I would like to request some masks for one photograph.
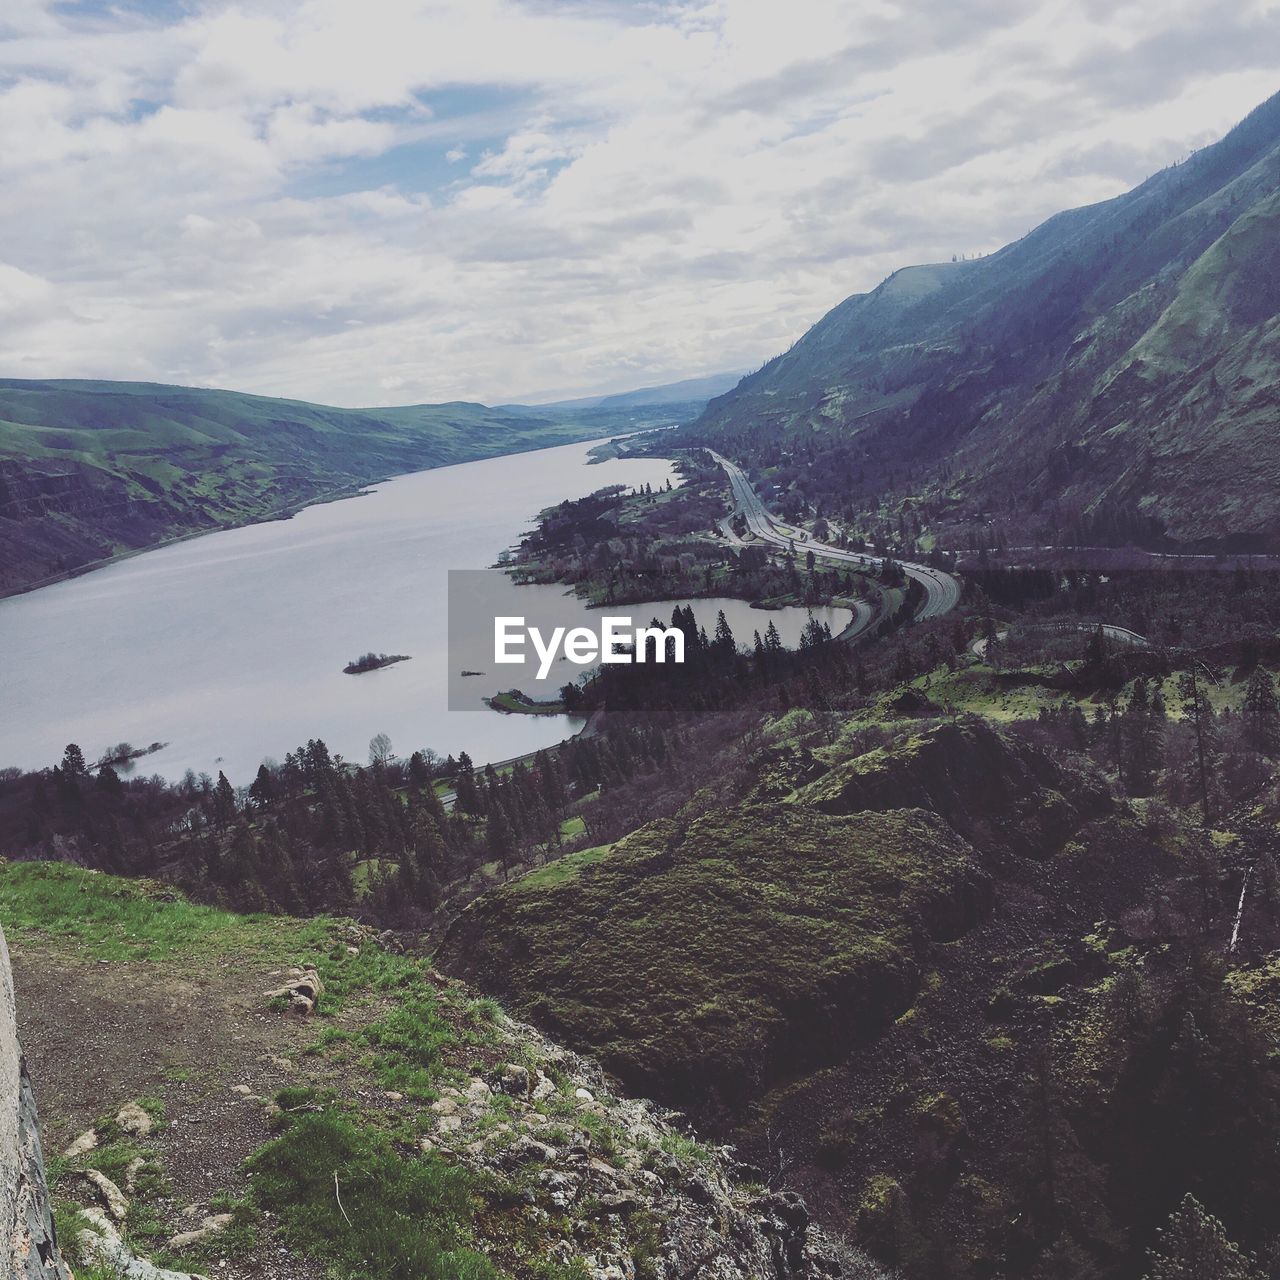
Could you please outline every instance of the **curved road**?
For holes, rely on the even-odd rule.
[[[862,568],[877,568],[882,562],[882,558],[846,550],[815,541],[806,534],[788,533],[769,513],[741,468],[713,450],[706,451],[725,471],[729,479],[736,506],[742,512],[749,528],[756,537],[784,548],[803,547],[826,559],[855,564]],[[908,577],[922,585],[925,596],[914,617],[919,620],[942,616],[959,604],[960,585],[957,579],[944,571],[918,564],[897,561]]]

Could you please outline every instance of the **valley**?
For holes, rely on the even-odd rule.
[[[997,253],[908,268],[842,303],[756,372],[542,406],[455,404],[359,410],[152,384],[0,381],[0,593],[0,762],[0,906],[62,1248],[84,1280],[551,1280],[1265,1280],[1280,1275],[1280,578],[1280,444],[1276,438],[1280,96],[1221,138],[1116,199],[1059,214]],[[657,621],[682,662],[569,663],[556,645],[603,608]],[[539,645],[539,679],[491,665],[495,619]],[[474,573],[480,638],[450,633],[451,570]],[[143,549],[73,581],[38,584]]]
[[[625,394],[606,405],[491,408],[469,403],[376,409],[346,409],[230,392],[147,384],[65,381],[32,382],[0,379],[0,597],[68,576],[132,552],[205,532],[284,518],[313,503],[349,496],[369,484],[408,472],[592,439],[696,408],[698,401],[633,405]]]

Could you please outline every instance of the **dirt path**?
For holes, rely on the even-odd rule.
[[[241,1169],[242,1160],[271,1137],[262,1101],[290,1082],[323,1083],[324,1061],[296,1055],[316,1038],[316,1026],[266,1009],[262,994],[278,982],[277,972],[238,967],[227,961],[178,978],[143,963],[107,963],[29,944],[13,951],[20,1034],[35,1089],[47,1153],[56,1155],[99,1117],[143,1096],[164,1101],[166,1123],[148,1138],[173,1186],[170,1196],[156,1206],[173,1232],[190,1229],[194,1220],[181,1212],[192,1205],[205,1212],[214,1194],[244,1195],[248,1183]],[[250,1252],[208,1269],[230,1280],[321,1280],[323,1268],[267,1240]]]

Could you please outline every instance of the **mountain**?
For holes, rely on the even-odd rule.
[[[602,408],[584,409],[509,407],[497,409],[464,402],[379,409],[345,409],[219,390],[125,382],[0,380],[0,595],[164,539],[279,516],[305,504],[398,473],[602,436],[634,426],[634,414]]]
[[[887,494],[915,499],[914,508],[940,533],[974,532],[993,518],[1041,542],[1080,539],[1251,547],[1280,540],[1280,437],[1275,428],[1280,390],[1280,95],[1267,100],[1224,138],[1113,200],[1058,214],[1017,242],[985,258],[907,268],[835,307],[789,349],[710,404],[686,439],[713,443],[756,465],[793,465],[795,485],[808,502],[836,509]]]
[[[670,403],[679,403],[710,399],[729,391],[741,379],[741,372],[730,372],[689,379],[670,384],[649,387],[603,397],[600,402],[600,408],[650,407]]]
[[[682,380],[677,382],[646,387],[610,395],[574,399],[536,407],[543,409],[564,408],[629,408],[695,404],[703,405],[712,398],[730,391],[742,377],[742,372],[727,372]]]

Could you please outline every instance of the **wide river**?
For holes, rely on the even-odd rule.
[[[540,510],[565,498],[580,497],[610,483],[663,485],[674,473],[666,459],[616,459],[590,464],[588,442],[399,476],[351,499],[309,507],[290,519],[219,532],[164,547],[0,603],[0,764],[32,768],[57,763],[67,742],[79,743],[91,761],[117,742],[168,745],[138,762],[137,771],[177,779],[187,770],[226,773],[235,784],[247,784],[264,758],[276,759],[315,736],[349,759],[364,762],[372,736],[386,732],[397,755],[429,746],[442,755],[467,751],[477,763],[501,760],[561,741],[582,726],[568,716],[506,715],[484,708],[482,698],[514,683],[495,674],[473,680],[475,710],[448,710],[446,587],[448,569],[483,569],[527,530]],[[694,601],[699,621],[710,631],[722,606],[741,644],[774,619],[785,642],[794,646],[808,615],[800,608],[761,614],[739,600]],[[528,592],[553,594],[569,626],[585,620],[586,610],[558,587],[509,586],[515,613],[527,612]],[[361,676],[344,675],[344,664],[369,651],[410,654],[412,660]],[[634,606],[638,622],[671,615],[669,605]],[[817,611],[837,632],[849,615]]]

